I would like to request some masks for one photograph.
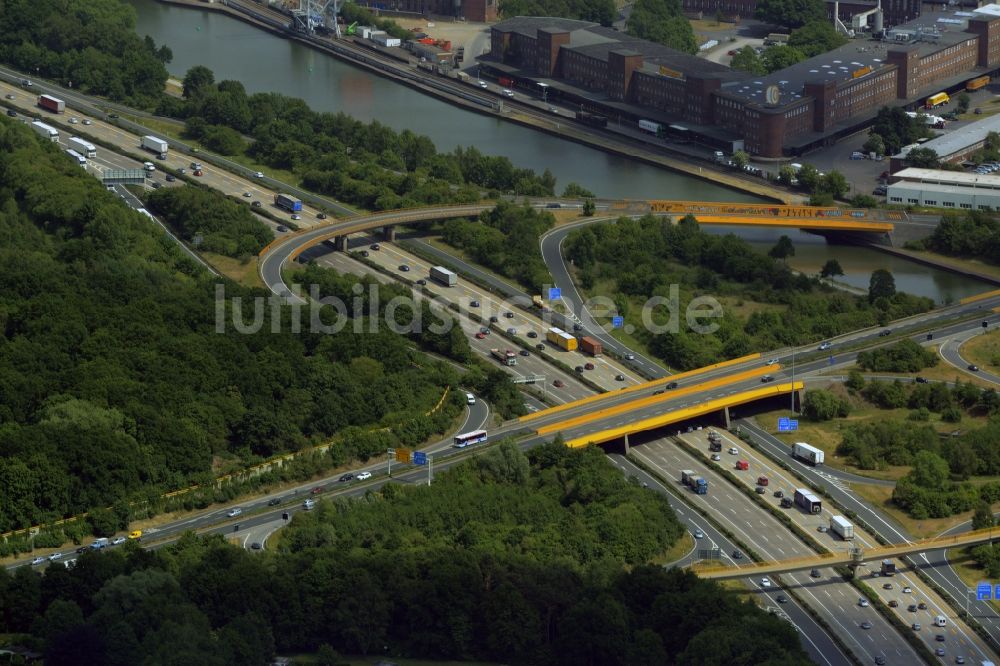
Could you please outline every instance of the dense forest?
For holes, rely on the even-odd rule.
[[[120,0],[0,0],[0,61],[15,67],[75,89],[144,108],[153,106],[162,95],[168,76],[165,64],[173,59],[168,47],[157,47],[149,37],[142,39],[135,32],[135,9]]]
[[[556,181],[548,171],[539,176],[530,170],[515,168],[507,158],[485,156],[474,147],[456,149],[450,153],[439,153],[430,139],[407,130],[398,132],[378,122],[362,123],[342,113],[316,113],[301,100],[274,93],[247,94],[242,84],[236,81],[216,82],[210,69],[196,65],[184,77],[184,100],[164,97],[158,112],[187,120],[187,134],[222,154],[244,153],[263,164],[295,173],[306,188],[368,210],[384,210],[421,205],[475,202],[485,193],[508,193],[537,196],[553,195]],[[248,145],[242,136],[253,138]]]
[[[138,492],[164,491],[209,478],[215,466],[227,460],[247,462],[317,443],[344,429],[407,425],[392,436],[415,442],[447,426],[461,406],[457,391],[433,420],[423,416],[458,379],[450,366],[414,353],[414,343],[460,360],[468,356],[467,341],[461,338],[441,340],[396,334],[381,325],[376,333],[355,335],[350,326],[331,334],[310,331],[307,312],[301,332],[292,332],[290,309],[269,307],[265,293],[225,282],[226,323],[217,331],[216,283],[145,218],[127,209],[120,200],[73,164],[53,144],[41,144],[30,130],[3,117],[0,121],[0,266],[0,310],[3,322],[0,359],[0,531],[27,526],[129,498]],[[251,325],[258,298],[261,326],[257,333],[240,333],[232,322],[233,297],[242,298],[242,322]],[[384,436],[370,446],[384,452]]]
[[[549,272],[541,255],[538,238],[554,226],[555,219],[550,213],[501,201],[495,208],[481,214],[478,221],[458,218],[444,222],[442,237],[444,241],[458,248],[465,250],[471,259],[534,290],[540,290],[543,285],[551,282]]]
[[[781,258],[795,251],[789,240],[784,238],[767,257],[733,234],[719,235],[700,230],[695,218],[689,216],[676,224],[652,215],[636,220],[621,217],[615,224],[590,225],[574,232],[564,241],[564,254],[577,268],[580,285],[589,292],[599,280],[611,283],[612,291],[630,298],[616,297],[619,313],[632,323],[651,351],[672,366],[681,370],[704,366],[724,358],[734,358],[757,350],[799,345],[931,309],[933,301],[896,292],[888,272],[884,280],[873,280],[872,298],[859,297],[822,285],[817,279],[793,272]],[[784,307],[757,310],[742,319],[725,310],[715,334],[693,334],[682,324],[678,333],[652,334],[642,325],[640,305],[651,296],[669,297],[671,285],[679,285],[681,317],[690,300],[699,296],[728,297]]]
[[[978,259],[994,264],[1000,264],[1000,223],[991,213],[970,210],[962,214],[946,213],[930,237],[921,242],[928,249],[950,255]]]
[[[318,650],[321,664],[343,663],[338,653],[582,666],[699,664],[713,666],[809,663],[792,626],[694,574],[645,564],[674,544],[683,531],[664,497],[628,480],[597,449],[569,450],[557,442],[523,453],[510,442],[440,475],[431,487],[391,485],[355,501],[322,502],[315,511],[299,515],[268,544],[270,550],[255,554],[213,538],[184,537],[177,544],[153,551],[131,549],[81,555],[75,568],[49,567],[43,576],[27,567],[0,574],[0,632],[29,635],[27,641],[45,651],[48,666],[85,663],[119,665],[140,663],[267,664],[272,655]]]

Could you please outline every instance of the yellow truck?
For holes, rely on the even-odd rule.
[[[561,348],[566,351],[576,351],[578,344],[577,339],[572,335],[565,332],[558,328],[553,327],[548,330],[546,334],[547,341]]]

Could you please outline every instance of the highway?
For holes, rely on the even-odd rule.
[[[969,369],[970,363],[960,354],[960,348],[963,343],[990,330],[995,330],[995,326],[970,330],[957,334],[942,342],[939,348],[939,354],[945,361],[958,369],[963,373],[962,377],[967,380],[974,377],[982,381],[991,383],[1000,388],[1000,376],[982,368],[974,372]]]
[[[780,489],[788,498],[793,496],[795,488],[801,487],[801,483],[767,457],[725,432],[720,432],[723,443],[722,461],[711,463],[707,434],[703,431],[679,436],[700,453],[703,464],[729,468],[747,489],[755,490],[759,477],[765,476],[769,481],[762,499],[784,513],[813,539],[829,552],[844,553],[852,547],[861,547],[868,551],[880,546],[873,536],[856,524],[854,542],[846,542],[827,529],[831,516],[840,514],[836,509],[826,506],[820,515],[809,514],[797,506],[782,510],[774,492]],[[864,574],[861,567],[858,572],[887,605],[894,599],[899,605],[894,610],[902,622],[909,625],[915,622],[929,630],[916,633],[932,652],[938,647],[935,635],[941,633],[946,635],[947,650],[952,657],[961,654],[969,658],[988,658],[989,649],[983,642],[922,579],[907,571],[904,562],[896,561],[898,573],[891,581],[879,577],[877,565]],[[932,630],[934,618],[939,615],[948,617],[949,625],[945,628]],[[740,471],[733,470],[736,458],[749,462],[749,469]],[[926,603],[927,609],[908,610],[909,604]],[[740,454],[731,455],[726,451],[735,446]],[[906,587],[912,589],[911,593],[901,592]]]
[[[772,516],[759,507],[706,464],[694,458],[669,439],[655,438],[632,448],[632,455],[666,479],[675,482],[678,488],[747,546],[769,561],[813,554],[812,550]],[[859,592],[830,568],[822,568],[818,579],[806,573],[782,574],[781,581],[787,586],[794,586],[805,602],[815,610],[848,647],[863,663],[872,664],[878,654],[885,656],[888,664],[915,664],[922,660],[894,628],[874,608],[858,606]],[[690,469],[709,481],[708,495],[698,495],[686,490],[680,483],[681,469]],[[863,622],[871,623],[871,629],[862,629]],[[759,587],[761,581],[757,579],[752,582]]]

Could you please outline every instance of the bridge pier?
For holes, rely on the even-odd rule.
[[[346,235],[334,237],[334,246],[336,251],[345,252],[348,250],[348,239]]]
[[[395,226],[385,226],[382,230],[384,240],[390,242],[395,241],[396,237],[396,230]]]
[[[855,578],[856,574],[857,568],[863,564],[864,550],[858,547],[852,547],[849,552],[851,556],[851,560],[847,565],[850,572],[851,578]]]
[[[624,455],[627,457],[629,453],[629,437],[627,433],[624,436],[623,441]]]
[[[723,407],[724,425],[726,430],[731,430],[731,420],[729,406]]]

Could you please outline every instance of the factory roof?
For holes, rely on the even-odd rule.
[[[1000,132],[1000,115],[995,115],[969,124],[935,138],[919,146],[933,150],[938,156],[945,158],[965,150],[971,146],[982,143],[990,132]],[[907,145],[894,158],[903,159],[912,147]]]
[[[942,170],[918,168],[907,168],[892,174],[892,177],[913,184],[929,184],[947,186],[969,187],[1000,190],[1000,176],[990,175],[982,175],[971,172]]]

